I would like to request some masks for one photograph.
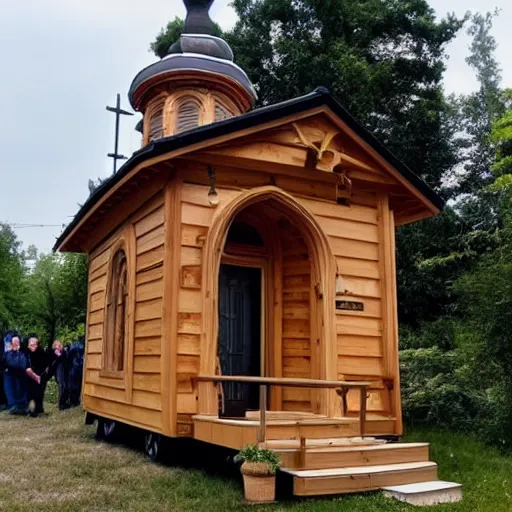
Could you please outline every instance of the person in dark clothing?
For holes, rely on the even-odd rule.
[[[4,411],[4,410],[8,409],[8,403],[7,398],[5,394],[4,387],[4,346],[7,341],[8,332],[2,338],[0,345],[0,411]]]
[[[70,345],[67,352],[68,366],[68,381],[70,404],[73,407],[80,405],[80,400],[82,381],[84,353],[84,348],[83,337]]]
[[[36,416],[40,414],[44,414],[44,395],[47,381],[48,357],[47,352],[40,347],[39,339],[35,336],[30,336],[28,340],[27,362],[28,364],[27,375],[29,376],[28,387],[28,408],[31,416]],[[39,376],[39,383],[34,377]]]
[[[10,394],[12,387],[9,382],[10,378],[7,374],[5,359],[5,355],[12,349],[12,338],[20,335],[15,331],[11,331],[11,330],[4,333],[1,347],[0,348],[0,376],[1,380],[0,401],[0,410],[9,410],[12,406],[14,398]]]
[[[52,360],[49,367],[48,374],[48,381],[53,375],[58,385],[58,406],[59,410],[67,409],[70,407],[69,398],[68,375],[68,369],[67,352],[65,351],[61,342],[57,340],[55,340],[52,345]]]
[[[4,357],[4,363],[6,370],[4,382],[10,407],[9,414],[25,414],[27,410],[27,386],[28,382],[27,371],[28,365],[26,356],[20,349],[20,340],[19,336],[13,336],[11,342],[11,350],[6,353]],[[38,376],[34,376],[34,380],[40,380]]]

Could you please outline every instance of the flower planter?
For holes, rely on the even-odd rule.
[[[254,502],[271,502],[275,500],[275,485],[276,477],[269,472],[268,464],[259,462],[247,462],[247,461],[242,464],[241,469],[243,476],[245,497],[247,501]]]

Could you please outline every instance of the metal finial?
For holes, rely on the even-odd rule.
[[[184,32],[186,34],[205,34],[214,35],[214,24],[209,15],[209,10],[215,0],[183,0],[184,3],[187,10],[187,16],[185,21]]]

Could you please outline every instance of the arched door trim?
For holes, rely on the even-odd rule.
[[[275,186],[266,186],[244,191],[223,208],[216,211],[203,248],[203,295],[200,375],[215,375],[218,331],[218,278],[223,249],[230,225],[239,213],[253,204],[272,200],[280,206],[285,214],[300,230],[308,246],[311,258],[311,275],[318,298],[316,311],[311,311],[317,321],[312,323],[315,327],[314,335],[320,347],[319,374],[322,379],[337,380],[337,351],[335,317],[335,293],[336,261],[331,250],[328,239],[313,214],[292,196]],[[199,383],[199,413],[216,415],[217,411],[217,402],[215,388],[211,383]],[[336,398],[333,392],[325,392],[321,402],[321,410],[323,414],[334,415],[336,411]]]

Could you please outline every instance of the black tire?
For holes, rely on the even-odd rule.
[[[119,435],[120,427],[119,423],[114,420],[103,418],[98,418],[97,423],[96,438],[102,440],[110,442],[114,442],[118,439]]]
[[[146,432],[144,436],[144,451],[147,457],[152,461],[158,461],[162,460],[164,449],[165,442],[163,437],[159,434],[151,432]]]

